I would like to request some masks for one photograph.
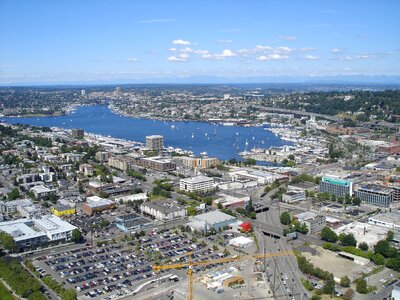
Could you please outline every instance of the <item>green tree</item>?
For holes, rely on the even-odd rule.
[[[391,241],[393,240],[394,236],[394,232],[390,230],[387,232],[386,240],[390,242]]]
[[[13,252],[17,250],[16,242],[15,241],[13,237],[9,234],[5,232],[1,231],[0,232],[0,243],[3,245],[4,249],[8,250]]]
[[[291,216],[289,212],[283,212],[280,216],[280,220],[283,225],[289,225],[291,222]]]
[[[193,206],[189,206],[187,209],[187,214],[188,216],[192,216],[196,215],[196,210]]]
[[[65,300],[77,300],[77,294],[75,290],[71,288],[69,288],[65,290],[62,296],[62,299]]]
[[[398,272],[400,271],[400,257],[396,257],[398,258],[391,258],[387,259],[385,266],[386,264],[386,268],[387,267],[394,270]]]
[[[20,194],[18,188],[13,188],[12,191],[7,194],[7,199],[10,200],[14,200],[19,198],[20,196]]]
[[[333,274],[330,274],[329,278],[326,281],[324,286],[323,287],[323,292],[326,294],[331,295],[335,293],[335,283],[334,279]]]
[[[388,241],[386,240],[382,240],[378,242],[374,247],[375,252],[378,253],[382,254],[383,256],[387,258],[396,256],[397,252],[395,248],[391,247]]]
[[[361,242],[358,246],[358,248],[364,251],[368,251],[369,247],[367,243],[365,242]]]
[[[358,278],[356,281],[356,291],[361,294],[367,294],[368,292],[368,288],[366,280],[363,278]]]
[[[345,276],[341,278],[340,281],[340,285],[343,287],[349,287],[351,282],[349,277],[347,276]]]
[[[321,300],[322,299],[320,295],[316,294],[314,294],[311,298],[311,300]]]
[[[339,235],[339,239],[340,243],[344,246],[354,246],[354,248],[357,244],[357,242],[353,234],[352,233],[346,234],[343,233]]]
[[[333,242],[333,243],[337,241],[338,239],[338,237],[336,233],[328,227],[327,226],[323,228],[320,234],[322,240],[328,241],[329,242]]]
[[[384,265],[385,263],[385,259],[383,255],[379,253],[375,253],[371,258],[371,261],[377,265]]]
[[[354,197],[352,201],[353,205],[358,206],[361,204],[361,199],[357,197]]]
[[[83,238],[82,235],[81,231],[77,228],[72,231],[71,236],[72,241],[74,241],[76,243],[81,242]]]

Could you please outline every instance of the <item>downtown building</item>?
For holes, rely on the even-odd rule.
[[[325,192],[340,197],[352,196],[353,192],[353,183],[350,181],[345,180],[336,178],[327,177],[323,177],[320,183],[320,192]]]

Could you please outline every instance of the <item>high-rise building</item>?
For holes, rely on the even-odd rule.
[[[323,177],[321,182],[320,183],[320,190],[321,192],[325,192],[336,195],[336,196],[341,197],[346,197],[346,195],[352,196],[353,190],[353,183],[349,181],[341,179],[327,177]]]
[[[82,89],[81,92],[81,96],[85,96],[86,94],[86,93],[85,89]]]
[[[82,129],[72,129],[72,136],[73,138],[82,139],[84,136],[84,130]]]
[[[152,135],[150,136],[146,136],[146,146],[149,150],[153,151],[157,151],[162,150],[164,146],[163,143],[163,136],[161,135]]]

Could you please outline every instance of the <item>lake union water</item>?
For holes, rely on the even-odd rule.
[[[77,108],[75,112],[64,116],[23,118],[1,118],[2,121],[13,124],[19,123],[40,126],[44,126],[66,128],[82,128],[86,132],[141,142],[145,142],[145,136],[157,134],[164,136],[164,143],[166,147],[170,146],[192,151],[197,155],[203,152],[207,152],[209,156],[214,156],[223,160],[234,158],[239,159],[237,153],[254,148],[267,148],[271,146],[279,146],[292,144],[290,142],[282,140],[271,132],[260,127],[220,126],[204,122],[165,121],[157,120],[153,120],[123,116],[114,113],[106,106],[83,106]]]

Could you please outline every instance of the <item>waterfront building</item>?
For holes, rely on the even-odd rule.
[[[202,176],[198,176],[189,178],[181,179],[180,182],[180,190],[182,190],[188,192],[194,192],[205,193],[213,190],[214,188],[214,179],[209,177],[204,176],[200,175]]]
[[[162,135],[153,135],[149,136],[146,136],[146,146],[149,150],[154,151],[158,151],[163,149],[164,145],[164,139]]]
[[[217,166],[219,164],[219,160],[217,158],[209,157],[203,157],[199,158],[195,157],[181,157],[182,162],[184,166],[194,169],[205,169]]]
[[[73,138],[79,139],[83,139],[84,137],[84,130],[82,129],[72,129],[71,132]]]
[[[323,192],[329,193],[334,195],[340,197],[352,196],[353,192],[353,183],[350,181],[345,180],[336,178],[327,177],[323,177],[320,183],[320,191]]]
[[[368,184],[360,187],[355,191],[355,196],[359,198],[362,201],[369,204],[377,206],[386,207],[390,206],[393,200],[393,190],[385,187],[373,184]]]
[[[137,165],[142,167],[164,172],[170,171],[174,171],[176,168],[176,164],[170,159],[159,156],[155,156],[157,157],[153,157],[136,159],[135,162]]]

